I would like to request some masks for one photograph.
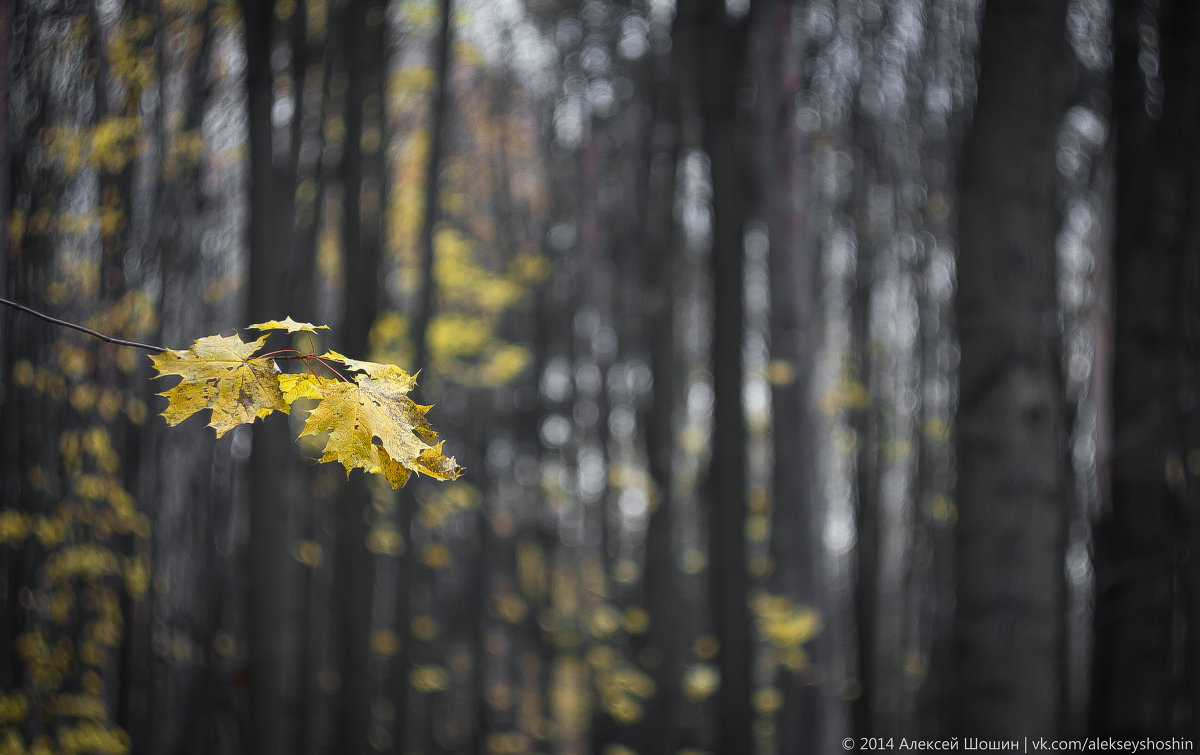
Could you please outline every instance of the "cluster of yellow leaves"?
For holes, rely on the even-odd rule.
[[[136,102],[142,91],[157,79],[154,40],[155,24],[151,16],[144,14],[133,14],[123,20],[109,39],[107,45],[107,55],[113,73],[123,88],[127,105]]]
[[[794,603],[787,596],[758,592],[749,601],[760,634],[770,645],[780,665],[792,672],[801,672],[809,668],[809,660],[804,645],[812,639],[821,628],[821,620],[817,611],[811,607]]]
[[[203,409],[211,410],[210,423],[219,438],[235,427],[278,412],[288,414],[295,401],[307,398],[319,402],[309,411],[300,436],[327,436],[321,461],[338,461],[349,471],[356,468],[385,477],[394,489],[404,485],[413,471],[440,480],[455,480],[461,471],[454,458],[445,456],[437,436],[425,417],[430,407],[416,404],[406,395],[416,386],[413,376],[393,365],[352,359],[330,350],[321,355],[295,356],[311,369],[302,373],[282,373],[273,358],[259,355],[269,335],[247,342],[236,335],[200,337],[188,350],[167,350],[151,358],[159,376],[178,375],[182,381],[162,394],[170,401],[162,416],[173,426]],[[295,322],[290,317],[249,326],[260,331],[310,332],[327,327]],[[313,361],[320,370],[330,371],[329,363],[336,362],[353,374],[353,380],[316,374],[311,368]]]
[[[721,682],[720,671],[710,663],[696,663],[690,665],[684,673],[683,686],[685,698],[694,703],[698,703],[710,697],[719,689]]]
[[[416,691],[426,694],[446,690],[450,685],[450,676],[447,670],[439,666],[417,665],[410,674],[410,682]]]
[[[38,367],[23,359],[13,365],[11,384],[53,407],[74,409],[78,416],[58,437],[57,454],[22,470],[22,487],[30,500],[44,503],[0,511],[0,552],[33,554],[38,565],[14,599],[25,616],[23,631],[14,637],[10,650],[27,686],[25,692],[0,698],[0,753],[78,753],[129,752],[128,736],[112,721],[103,695],[104,679],[127,635],[124,615],[129,599],[140,602],[149,590],[149,519],[139,511],[135,497],[124,487],[120,455],[111,433],[123,410],[129,423],[138,424],[145,415],[144,404],[125,395],[118,383],[104,388],[93,379],[98,360],[108,360],[124,371],[134,367],[118,355],[99,356],[65,338],[53,344],[53,358]],[[134,334],[144,321],[142,301],[128,295],[88,320],[89,325]],[[54,717],[53,735],[31,732],[30,723]]]
[[[534,243],[524,243],[495,219],[513,212],[529,212],[536,216],[545,209],[546,191],[535,172],[519,168],[512,172],[499,166],[534,164],[537,148],[532,116],[518,107],[498,109],[489,93],[502,83],[488,80],[485,85],[459,99],[456,111],[475,138],[446,154],[440,164],[440,190],[435,198],[444,221],[435,231],[433,243],[439,312],[427,326],[428,368],[433,380],[449,380],[466,387],[491,388],[508,384],[528,368],[532,355],[526,346],[506,339],[513,314],[529,307],[535,290],[549,275],[550,263]],[[425,191],[430,133],[425,115],[435,74],[429,66],[406,66],[396,69],[388,78],[388,101],[398,133],[391,151],[391,172],[398,178],[388,198],[389,241],[397,274],[388,280],[398,295],[408,295],[420,287],[419,237],[427,199]],[[413,350],[410,324],[400,313],[390,312],[378,319],[371,333],[371,359],[403,362]],[[412,2],[401,4],[400,13],[414,29],[437,17],[436,8]],[[478,52],[461,45],[455,49],[456,61],[481,61]],[[493,203],[502,194],[505,205],[498,209]]]
[[[137,141],[143,126],[141,118],[134,115],[108,115],[91,127],[57,126],[45,128],[40,134],[44,146],[66,175],[73,175],[84,167],[99,168],[109,172],[118,172],[137,156]]]
[[[101,720],[92,720],[81,717],[80,721],[74,725],[59,726],[54,740],[43,734],[39,735],[26,747],[19,729],[15,728],[6,729],[0,737],[0,754],[17,753],[35,755],[50,755],[56,753],[101,753],[117,755],[129,752],[131,743],[129,737],[124,731]]]
[[[858,378],[857,374],[858,370],[852,360],[844,357],[839,372],[836,384],[826,389],[820,397],[819,404],[822,412],[830,417],[842,411],[861,411],[867,409],[871,404],[871,397],[868,389]]]
[[[618,656],[615,650],[607,645],[596,645],[588,651],[586,659],[591,669],[600,705],[614,720],[627,725],[640,720],[643,714],[643,702],[655,694],[655,685],[650,677],[628,661]]]
[[[459,481],[453,485],[438,487],[437,492],[422,498],[417,515],[419,523],[427,529],[434,529],[447,523],[456,515],[476,508],[482,496],[478,490],[465,481]]]

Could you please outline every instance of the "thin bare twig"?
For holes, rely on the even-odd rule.
[[[111,337],[80,325],[49,316],[24,305],[5,299],[0,297],[0,303],[32,315],[49,323],[79,331],[108,343],[124,346],[128,346],[154,352],[162,352],[167,350],[165,347]]]

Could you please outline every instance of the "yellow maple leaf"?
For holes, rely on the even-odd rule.
[[[380,445],[372,443],[362,458],[362,463],[347,465],[341,455],[327,448],[320,461],[325,462],[337,461],[342,462],[346,469],[347,477],[354,466],[363,468],[366,473],[378,474],[384,477],[394,489],[399,489],[406,484],[411,474],[409,469],[392,459]]]
[[[373,362],[350,358],[330,349],[318,358],[341,362],[350,370],[363,373],[368,377],[374,380],[387,380],[391,384],[389,389],[399,393],[406,393],[416,386],[415,376],[392,364]]]
[[[374,380],[366,375],[359,375],[354,383],[330,381],[322,386],[323,399],[308,415],[301,436],[329,433],[321,461],[339,461],[349,471],[356,468],[385,476],[395,489],[407,481],[408,471],[415,471],[443,480],[454,479],[461,471],[454,459],[441,455],[441,444],[431,445],[437,436],[424,416],[430,407],[418,405],[405,395],[411,386],[408,381],[383,377]]]
[[[261,331],[274,330],[284,330],[289,333],[293,333],[302,331],[315,333],[316,329],[329,329],[328,325],[314,325],[310,323],[300,322],[294,321],[289,315],[283,320],[271,320],[263,323],[253,324],[247,327]]]
[[[206,408],[211,411],[210,424],[220,437],[239,424],[250,423],[275,411],[289,413],[291,405],[302,398],[317,402],[309,412],[300,436],[326,436],[321,462],[338,461],[349,472],[355,468],[385,477],[394,489],[403,486],[414,472],[440,480],[455,480],[463,471],[454,458],[445,456],[437,435],[424,417],[431,407],[416,404],[406,394],[416,386],[415,377],[395,365],[351,359],[331,350],[319,356],[290,351],[278,358],[303,361],[307,372],[282,374],[273,359],[255,356],[268,340],[269,334],[249,343],[236,336],[210,336],[196,340],[188,350],[165,350],[151,358],[159,377],[174,375],[183,379],[176,385],[161,394],[169,400],[163,416],[172,426]],[[312,331],[326,327],[296,322],[289,317],[250,326],[259,330]],[[312,371],[316,361],[335,373],[335,377],[322,376]],[[338,361],[354,376],[351,382],[328,363]]]
[[[324,395],[324,386],[338,382],[332,379],[325,378],[309,373],[278,374],[278,383],[286,402],[290,405],[300,398],[321,399]]]
[[[438,480],[449,481],[456,479],[465,470],[457,464],[455,457],[445,457],[442,450],[443,443],[439,441],[436,445],[431,446],[422,451],[418,457],[416,467],[418,472]]]
[[[240,424],[250,423],[275,411],[289,413],[289,405],[280,390],[275,363],[271,359],[251,358],[265,344],[266,336],[251,342],[244,342],[236,335],[226,337],[218,335],[198,338],[188,350],[166,350],[150,358],[160,377],[176,375],[182,378],[180,383],[160,394],[170,401],[163,414],[168,424],[175,425],[203,409],[211,409],[210,425],[219,437]]]

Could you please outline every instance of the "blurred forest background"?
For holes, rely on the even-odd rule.
[[[334,327],[318,347],[421,371],[416,397],[468,473],[451,484],[416,478],[401,492],[295,452],[299,418],[273,417],[217,440],[198,418],[168,429],[145,352],[104,343],[6,308],[0,312],[0,753],[831,753],[845,736],[1195,735],[1200,715],[1200,423],[1200,4],[1187,0],[349,0],[20,0],[0,4],[3,297],[117,337],[185,348],[193,339],[285,315]]]

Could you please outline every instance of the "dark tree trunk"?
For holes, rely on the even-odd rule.
[[[1055,240],[1059,224],[1055,154],[1058,126],[1066,108],[1073,67],[1065,36],[1066,2],[1039,2],[988,3],[982,23],[977,105],[964,148],[960,179],[961,190],[959,280],[957,307],[961,349],[957,442],[957,501],[958,505],[955,728],[959,734],[979,737],[1054,734],[1063,726],[1065,602],[1064,564],[1068,489],[1066,451],[1067,433],[1057,320]]]
[[[653,383],[649,401],[640,403],[639,424],[643,427],[648,469],[652,487],[650,513],[646,531],[643,591],[643,605],[650,619],[640,656],[656,660],[649,669],[655,684],[655,694],[646,701],[640,752],[649,753],[674,753],[678,747],[680,710],[679,680],[683,669],[679,588],[682,584],[675,537],[677,519],[672,470],[680,378],[679,355],[671,334],[676,333],[674,269],[680,257],[673,209],[677,198],[676,176],[682,149],[682,83],[696,64],[696,29],[688,14],[682,11],[675,16],[672,49],[655,61],[651,78],[652,110],[647,129],[641,193],[643,200],[636,251],[640,252],[642,289],[638,298],[642,325],[638,342],[648,350]]]
[[[1195,468],[1185,481],[1185,436],[1189,413],[1195,413],[1195,385],[1184,380],[1196,357],[1188,349],[1185,332],[1190,312],[1185,294],[1188,260],[1196,258],[1200,229],[1197,219],[1200,140],[1200,5],[1180,0],[1161,3],[1157,12],[1158,50],[1145,49],[1146,5],[1130,0],[1116,3],[1113,84],[1117,182],[1113,289],[1115,317],[1112,375],[1112,448],[1108,466],[1110,488],[1095,529],[1097,585],[1091,728],[1100,733],[1133,738],[1184,731],[1175,709],[1191,691],[1175,685],[1187,661],[1176,646],[1177,627],[1187,625],[1194,644],[1196,630],[1183,614],[1187,600],[1179,593],[1186,578],[1181,555],[1195,545],[1186,526],[1185,489],[1196,482]],[[1148,87],[1144,56],[1157,56],[1162,88]]]
[[[418,296],[418,304],[413,326],[414,356],[418,368],[428,360],[427,328],[433,317],[436,305],[436,294],[434,274],[434,248],[436,225],[439,218],[440,173],[448,133],[447,122],[450,100],[450,73],[454,7],[453,0],[440,0],[440,21],[434,72],[435,87],[429,123],[430,144],[426,165],[424,197],[425,202],[419,237],[421,287]]]
[[[774,459],[771,592],[787,597],[794,605],[812,607],[823,615],[819,568],[821,548],[816,490],[816,427],[810,394],[817,342],[816,304],[817,284],[816,254],[808,224],[808,145],[796,122],[796,99],[803,85],[804,44],[795,38],[791,2],[769,2],[758,16],[755,33],[759,39],[758,84],[760,121],[756,166],[764,200],[762,210],[769,230],[770,326]],[[785,697],[777,718],[779,753],[814,752],[820,749],[823,686],[815,682],[822,674],[815,668],[806,673],[783,670],[777,682]]]
[[[49,515],[54,501],[51,492],[34,486],[27,472],[40,466],[55,471],[59,465],[52,451],[57,442],[55,408],[45,394],[28,384],[19,388],[16,379],[18,363],[38,364],[48,360],[54,335],[50,326],[32,325],[25,314],[5,307],[0,315],[0,366],[6,388],[0,396],[0,422],[6,430],[0,434],[0,501],[5,512],[16,512],[23,516]],[[52,122],[50,99],[41,85],[42,71],[36,60],[38,15],[28,7],[15,7],[9,17],[21,27],[4,29],[12,58],[6,77],[6,87],[23,87],[40,101],[23,114],[6,107],[6,218],[28,217],[55,204],[54,183],[48,169],[32,157],[42,129]],[[20,600],[21,593],[38,587],[38,567],[45,554],[33,538],[24,538],[0,556],[0,612],[5,618],[0,631],[0,685],[10,694],[28,695],[33,689],[29,664],[16,649],[16,639],[28,632],[41,630],[35,604]],[[46,312],[46,286],[53,274],[54,254],[46,233],[32,233],[28,227],[18,231],[6,222],[2,280],[3,297]],[[46,728],[37,707],[12,727],[25,742]]]
[[[430,144],[425,166],[424,207],[418,238],[420,283],[411,330],[414,346],[414,370],[423,370],[426,378],[432,374],[428,338],[428,328],[433,319],[437,301],[435,274],[435,236],[440,214],[441,167],[447,150],[451,96],[450,76],[453,57],[454,0],[439,0],[439,23],[433,71],[434,89],[428,124]],[[412,603],[413,588],[421,574],[412,545],[414,509],[418,503],[410,493],[401,496],[398,512],[398,527],[406,543],[401,559],[400,586],[395,624],[400,648],[395,671],[399,724],[396,740],[397,752],[404,752],[428,730],[423,722],[406,721],[406,717],[413,704],[413,689],[410,679],[413,662]]]
[[[348,354],[366,356],[371,328],[379,312],[382,290],[380,273],[384,246],[384,212],[387,202],[384,80],[386,67],[384,4],[372,0],[346,4],[336,14],[339,43],[336,53],[346,75],[346,92],[342,112],[346,129],[341,145],[340,179],[342,186],[342,270],[344,281],[341,344]],[[336,505],[339,524],[336,541],[335,588],[338,663],[341,688],[335,713],[334,738],[346,753],[371,752],[371,702],[379,695],[386,696],[379,671],[387,661],[372,654],[372,638],[376,625],[376,590],[385,572],[379,556],[367,549],[370,532],[379,517],[365,478],[351,480],[341,488]],[[396,707],[399,730],[403,730],[403,706]]]
[[[246,612],[249,700],[245,733],[251,750],[262,755],[295,751],[302,687],[297,676],[300,664],[297,567],[290,550],[297,533],[292,507],[305,499],[307,479],[284,420],[255,423],[249,463],[249,534],[246,556],[247,583]],[[279,29],[272,3],[244,2],[249,179],[249,267],[246,308],[248,322],[260,322],[289,314],[300,320],[315,320],[314,270],[310,260],[295,254],[295,168],[290,152],[277,143],[272,117],[276,83],[271,64]],[[304,61],[304,52],[293,50],[292,61]],[[297,99],[303,86],[296,85]]]
[[[745,536],[746,498],[746,432],[742,398],[743,385],[744,285],[745,256],[743,244],[748,198],[745,95],[740,91],[744,82],[748,20],[728,18],[722,2],[709,2],[702,17],[701,44],[704,51],[699,67],[704,149],[709,156],[712,191],[712,246],[710,271],[713,295],[712,363],[714,403],[708,505],[710,609],[719,650],[717,664],[721,681],[716,696],[718,737],[716,751],[726,753],[753,751],[750,673],[753,664],[747,598],[749,589]]]
[[[150,668],[137,714],[147,719],[130,732],[134,753],[181,752],[212,752],[220,739],[236,741],[236,689],[230,682],[228,669],[214,660],[202,666],[176,664],[152,650],[154,638],[194,635],[198,645],[211,648],[233,601],[241,597],[240,591],[229,589],[234,579],[229,561],[217,555],[217,543],[233,512],[229,479],[230,443],[216,441],[211,430],[195,422],[173,429],[160,422],[149,422],[145,429],[140,458],[153,460],[151,567],[154,573],[174,575],[170,590],[150,594],[149,633],[141,649]],[[166,12],[162,8],[157,43],[159,109],[154,127],[160,158],[153,193],[151,243],[162,277],[162,293],[155,343],[182,349],[192,339],[225,326],[214,322],[213,308],[199,304],[195,292],[205,275],[202,249],[206,203],[202,186],[202,162],[172,155],[179,136],[200,128],[209,99],[208,70],[213,33],[211,10],[193,20],[202,26],[200,43],[188,63],[181,122],[171,123],[167,112],[173,101],[167,82],[171,59],[166,41]],[[198,515],[197,502],[204,501],[203,515]]]

